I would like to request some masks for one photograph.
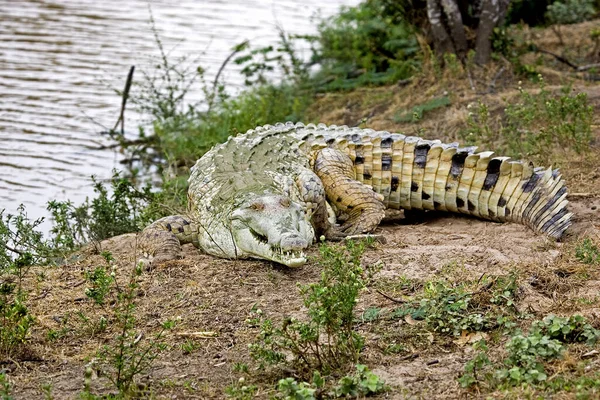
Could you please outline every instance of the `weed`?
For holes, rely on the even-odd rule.
[[[381,378],[367,368],[365,365],[357,364],[356,367],[356,373],[351,376],[346,376],[340,379],[338,385],[335,389],[335,392],[338,397],[345,397],[349,396],[354,397],[360,397],[381,392],[386,388]]]
[[[11,400],[14,398],[10,395],[11,393],[11,387],[10,383],[6,374],[2,372],[0,372],[0,398],[3,400]]]
[[[320,398],[360,398],[379,393],[384,391],[386,387],[383,381],[374,373],[368,369],[365,365],[356,364],[356,372],[352,375],[347,375],[341,378],[337,384],[328,389],[326,387],[326,380],[316,371],[313,372],[312,383],[303,382],[299,383],[293,378],[287,378],[279,380],[278,385],[278,393],[280,398],[288,399],[307,400],[314,400]]]
[[[153,362],[166,347],[161,341],[167,331],[174,327],[174,322],[169,320],[161,324],[161,329],[148,340],[143,339],[143,332],[139,332],[136,327],[136,305],[135,301],[139,285],[139,278],[142,273],[142,265],[136,265],[132,272],[128,283],[126,287],[119,286],[116,279],[108,279],[103,281],[113,285],[116,292],[113,309],[113,316],[118,332],[115,338],[97,352],[92,364],[102,375],[107,377],[116,388],[120,395],[128,395],[135,392],[134,382],[137,376],[149,369]],[[103,296],[102,301],[99,305],[106,305]],[[111,259],[107,254],[106,260]]]
[[[481,376],[483,369],[491,363],[486,353],[488,350],[485,340],[481,340],[473,345],[473,348],[478,351],[478,352],[474,359],[467,363],[464,368],[464,374],[460,376],[458,380],[462,388],[464,388],[472,386],[476,384],[481,380]]]
[[[315,393],[317,390],[316,388],[312,388],[311,385],[304,382],[299,383],[293,378],[287,378],[279,380],[277,387],[280,394],[284,399],[309,400],[316,400]]]
[[[560,149],[571,149],[579,154],[589,151],[589,145],[592,139],[591,128],[593,109],[589,104],[585,93],[580,93],[574,96],[570,95],[570,87],[564,87],[559,95],[548,91],[540,77],[540,91],[536,93],[530,93],[519,87],[519,100],[508,105],[504,111],[504,118],[492,120],[490,111],[485,104],[479,103],[474,112],[470,113],[467,130],[460,132],[463,139],[470,144],[482,144],[512,157],[517,158],[527,157],[546,164],[553,155],[552,151]]]
[[[513,314],[511,310],[517,292],[516,276],[512,274],[505,277],[498,277],[489,281],[485,280],[479,283],[484,287],[476,292],[471,291],[474,282],[463,282],[454,285],[441,281],[432,281],[425,283],[423,297],[419,300],[394,310],[393,317],[402,317],[409,315],[416,320],[424,320],[430,329],[439,333],[457,336],[464,331],[473,332],[492,329],[512,324]]]
[[[591,239],[587,238],[577,244],[575,251],[575,255],[577,259],[583,263],[588,264],[600,264],[600,249],[593,243]]]
[[[268,364],[283,364],[286,360],[286,354],[290,353],[293,357],[292,364],[302,375],[315,370],[328,373],[344,366],[350,362],[356,362],[363,345],[363,338],[354,331],[354,317],[353,313],[358,294],[363,286],[363,270],[359,261],[364,249],[364,244],[347,241],[344,248],[323,243],[320,246],[321,258],[319,262],[323,269],[320,282],[300,286],[300,292],[304,300],[304,304],[308,311],[308,322],[300,321],[294,318],[286,318],[281,327],[277,329],[270,319],[263,319],[258,341],[250,345],[251,355],[263,365]]]
[[[184,354],[190,354],[194,352],[200,347],[197,343],[193,341],[188,339],[180,345],[181,349]]]
[[[247,385],[245,382],[245,378],[241,377],[236,384],[232,384],[226,387],[225,392],[227,396],[237,400],[249,400],[253,399],[258,389],[257,385]]]
[[[600,338],[600,331],[592,327],[582,316],[576,315],[567,318],[550,315],[541,320],[533,323],[528,334],[517,332],[512,335],[506,344],[508,356],[494,374],[489,370],[492,365],[487,356],[488,347],[480,342],[474,346],[479,351],[475,358],[466,364],[464,373],[459,379],[461,386],[466,387],[478,384],[484,380],[488,380],[493,386],[515,386],[523,383],[534,384],[546,384],[548,378],[544,364],[548,361],[561,357],[565,350],[567,345],[571,343],[586,343],[593,346]],[[477,371],[481,372],[478,377]]]
[[[95,268],[92,272],[86,271],[83,273],[85,278],[92,286],[85,289],[85,295],[93,300],[97,304],[102,306],[105,302],[105,298],[110,291],[112,285],[115,279],[115,275],[114,271],[109,274],[104,266],[100,266]],[[103,255],[109,264],[112,259],[111,254],[103,251]]]
[[[362,315],[361,320],[362,322],[366,322],[367,323],[375,321],[379,318],[381,313],[381,309],[377,307],[370,307],[365,310]]]
[[[244,373],[248,373],[249,372],[249,368],[247,364],[245,363],[236,362],[233,367],[233,371],[238,372]]]
[[[4,215],[4,211],[0,211],[0,354],[7,357],[13,357],[25,342],[30,329],[35,320],[30,313],[26,303],[28,295],[23,285],[32,265],[51,262],[56,252],[37,229],[44,219],[32,221],[28,218],[23,206],[21,204],[16,215]]]

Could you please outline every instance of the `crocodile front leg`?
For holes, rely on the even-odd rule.
[[[162,218],[156,221],[144,229],[140,235],[139,242],[139,248],[146,259],[144,261],[151,263],[158,263],[175,259],[181,258],[181,244],[193,243],[198,248],[198,230],[196,226],[189,217],[181,215],[175,215]]]
[[[346,236],[372,232],[379,224],[385,215],[385,207],[382,196],[373,191],[370,187],[355,180],[355,174],[352,161],[345,153],[331,148],[321,149],[316,155],[313,167],[317,175],[323,183],[328,201],[336,210],[337,216],[344,215],[345,219],[342,225],[329,231],[326,236],[332,239]]]

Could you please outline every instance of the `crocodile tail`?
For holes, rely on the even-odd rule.
[[[444,145],[434,145],[440,149],[432,153],[430,172],[437,165],[435,175],[431,172],[423,181],[423,194],[428,194],[428,190],[432,185],[428,182],[433,182],[432,198],[433,207],[423,201],[423,208],[463,213],[486,219],[502,222],[506,221],[519,223],[558,239],[570,225],[571,213],[567,211],[567,191],[558,170],[535,168],[522,161],[515,161],[507,157],[494,156],[493,152],[474,153],[475,147],[459,148],[456,144]],[[425,174],[429,173],[425,165]]]

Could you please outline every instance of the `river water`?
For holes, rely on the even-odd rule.
[[[106,127],[112,127],[118,118],[121,98],[114,93],[114,88],[122,89],[130,65],[136,65],[136,78],[141,79],[140,70],[149,69],[152,58],[158,54],[149,20],[151,11],[163,45],[174,60],[183,54],[195,60],[207,70],[206,79],[211,80],[234,45],[248,38],[255,47],[277,42],[277,24],[289,33],[307,34],[316,32],[316,22],[310,18],[317,13],[322,19],[332,15],[343,5],[355,5],[359,0],[132,0],[0,0],[0,210],[15,212],[19,204],[24,204],[31,218],[46,216],[45,206],[49,199],[70,200],[77,204],[93,193],[91,179],[92,174],[101,180],[110,178],[113,168],[119,168],[120,154],[114,150],[98,149],[110,143],[99,133]],[[243,79],[232,62],[225,70],[223,75],[230,90],[235,91],[242,87]],[[133,130],[139,117],[128,111],[126,129]],[[201,93],[191,93],[192,97],[198,97]]]

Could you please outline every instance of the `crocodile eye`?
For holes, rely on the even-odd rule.
[[[290,207],[290,199],[286,197],[280,199],[280,205],[286,208]]]
[[[249,208],[255,211],[260,211],[264,210],[265,206],[264,203],[260,202],[254,202],[247,208]]]

